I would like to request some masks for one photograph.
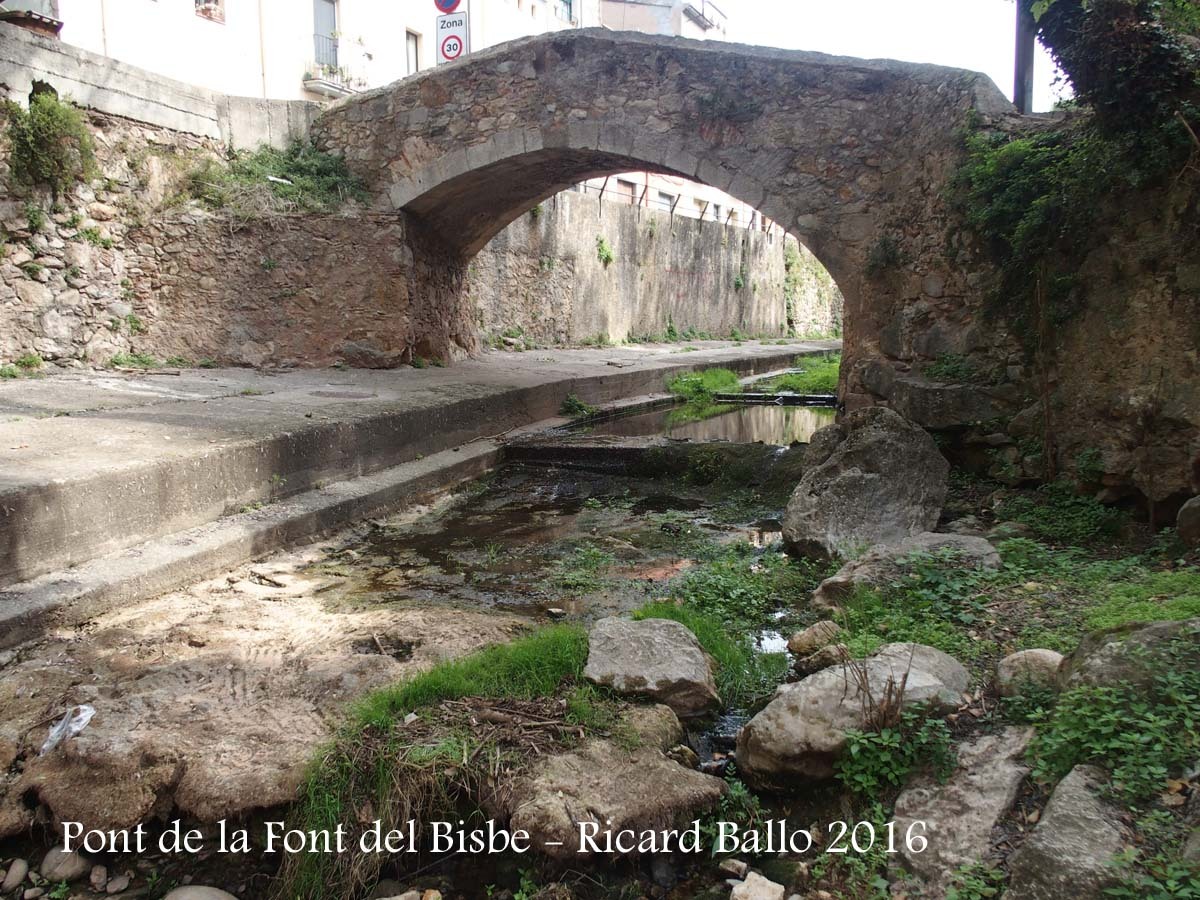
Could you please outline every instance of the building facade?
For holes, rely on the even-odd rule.
[[[59,38],[65,42],[177,80],[236,96],[327,101],[395,81],[436,64],[435,24],[439,12],[433,0],[2,0],[0,10],[60,23]],[[476,51],[525,36],[563,29],[595,26],[704,39],[726,39],[729,22],[724,10],[709,0],[461,0],[469,14],[470,49]],[[770,231],[774,226],[750,206],[720,191],[687,179],[633,172],[579,184],[578,190],[609,201],[668,211],[677,215]]]
[[[11,11],[28,10],[61,21],[60,40],[171,78],[233,95],[290,100],[330,100],[356,91],[378,87],[436,64],[435,23],[438,12],[433,0],[8,0],[0,6]],[[569,28],[600,25],[599,0],[463,0],[463,8],[469,8],[471,50],[476,50],[524,36]]]

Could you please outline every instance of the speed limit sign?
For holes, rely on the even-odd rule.
[[[468,17],[466,11],[437,17],[437,29],[438,63],[448,63],[460,58],[469,51],[469,40]]]

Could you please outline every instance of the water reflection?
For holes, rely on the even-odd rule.
[[[834,421],[835,412],[832,408],[764,405],[728,405],[710,408],[708,417],[698,421],[686,414],[687,407],[661,409],[599,423],[587,429],[590,434],[632,437],[663,435],[673,438],[699,441],[725,440],[741,443],[761,442],[786,446],[794,442],[808,442],[814,432]]]

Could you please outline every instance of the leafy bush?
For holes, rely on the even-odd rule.
[[[93,142],[82,112],[68,102],[61,101],[51,92],[41,92],[34,95],[27,110],[10,101],[6,101],[5,109],[8,120],[8,137],[11,143],[10,172],[19,183],[49,188],[55,197],[66,191],[74,182],[95,177],[96,171]]]
[[[1076,494],[1072,485],[1061,481],[1041,486],[1037,495],[1020,495],[1005,502],[1000,511],[1004,517],[1030,526],[1041,537],[1060,544],[1083,544],[1116,534],[1125,520],[1125,515],[1120,511],[1104,505],[1094,498]]]
[[[1145,799],[1161,788],[1170,773],[1194,762],[1200,749],[1200,672],[1188,663],[1188,654],[1194,651],[1195,635],[1173,641],[1157,651],[1153,660],[1145,661],[1157,672],[1148,686],[1135,686],[1127,683],[1073,688],[1061,695],[1052,713],[1041,724],[1029,752],[1035,777],[1053,781],[1065,776],[1076,764],[1089,763],[1100,765],[1111,771],[1115,792],[1128,803]]]
[[[189,174],[188,185],[190,194],[214,209],[224,209],[237,216],[247,218],[297,211],[322,212],[333,210],[349,200],[361,200],[366,196],[362,183],[349,171],[343,158],[317,150],[311,143],[293,142],[285,151],[264,146],[255,151],[235,153],[226,167],[210,158]]]
[[[16,359],[15,362],[16,366],[26,371],[30,371],[38,369],[42,367],[44,362],[40,355],[33,353],[26,353]]]
[[[875,731],[847,730],[847,747],[836,764],[837,776],[846,788],[862,796],[875,797],[885,790],[900,788],[918,767],[928,766],[938,778],[948,777],[956,762],[949,729],[944,720],[929,717],[923,709],[911,707],[903,712],[897,725]]]
[[[979,380],[980,374],[966,357],[956,354],[940,354],[934,362],[924,367],[923,374],[928,378],[938,381],[946,382],[969,383]]]
[[[739,393],[742,389],[737,373],[725,368],[714,368],[676,376],[669,381],[667,387],[672,394],[690,402],[710,403],[716,393]]]
[[[802,394],[833,394],[837,392],[842,358],[840,352],[819,357],[807,356],[796,357],[795,366],[802,371],[789,373],[757,384],[756,389],[766,392],[790,392]]]
[[[887,642],[908,641],[930,645],[957,657],[971,659],[987,651],[991,644],[971,637],[967,630],[980,624],[987,614],[985,590],[998,576],[990,571],[961,566],[957,552],[948,550],[930,554],[914,554],[898,562],[904,573],[884,588],[859,588],[845,600],[836,617],[848,633],[845,641],[853,656],[868,655]]]
[[[593,416],[598,412],[597,408],[581,400],[578,396],[573,393],[569,393],[561,405],[560,410],[560,415],[567,416],[573,418],[581,418]]]
[[[615,259],[615,255],[610,245],[604,236],[597,236],[597,257],[602,264],[606,269]]]
[[[1001,895],[1005,880],[1005,874],[1002,868],[989,866],[983,863],[976,863],[959,868],[952,876],[946,894],[946,900],[990,900]]]
[[[159,362],[153,355],[142,353],[128,353],[120,352],[111,357],[108,363],[109,367],[134,368],[153,368],[158,366]]]

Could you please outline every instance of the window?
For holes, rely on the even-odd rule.
[[[225,5],[224,0],[194,0],[195,10],[197,15],[215,22],[221,23],[225,23]]]
[[[714,221],[721,221],[722,215],[722,208],[720,204],[713,203],[712,208]]]
[[[627,198],[631,205],[637,202],[637,186],[634,182],[618,178],[617,181],[617,193],[624,198]]]
[[[556,4],[556,12],[559,18],[568,22],[573,22],[574,18],[573,14],[574,10],[574,0],[555,0]]]
[[[406,74],[411,75],[417,73],[420,69],[420,43],[421,39],[420,35],[410,31],[406,31],[406,53],[407,63]]]
[[[338,69],[337,12],[336,0],[314,0],[314,42],[315,62],[320,67],[334,70]]]
[[[668,210],[672,210],[675,203],[675,196],[667,192],[659,191],[658,194],[658,201],[661,206]]]

